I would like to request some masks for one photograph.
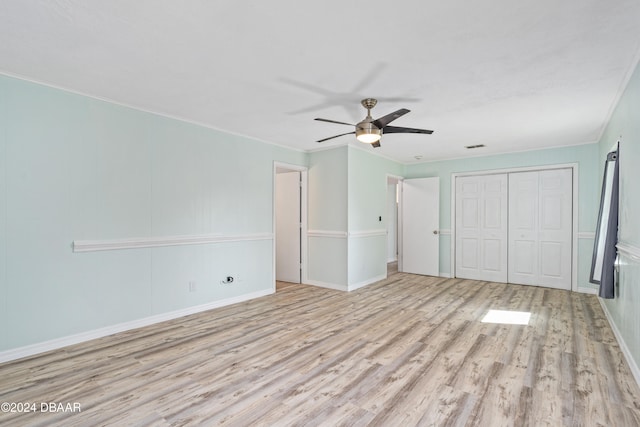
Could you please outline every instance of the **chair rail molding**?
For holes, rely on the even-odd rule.
[[[308,230],[307,232],[307,236],[310,237],[318,237],[339,238],[347,238],[349,234],[345,231],[327,230]]]
[[[352,231],[348,233],[349,238],[350,237],[363,237],[382,236],[386,236],[387,234],[387,230],[385,229],[371,229],[373,230],[368,230]]]
[[[580,239],[595,239],[595,232],[593,232],[581,231],[577,233],[577,238]]]
[[[637,262],[640,262],[640,248],[633,245],[622,242],[619,242],[616,246],[619,253]]]
[[[148,248],[170,246],[193,245],[248,241],[269,240],[273,239],[273,233],[258,233],[254,234],[230,235],[212,235],[208,234],[198,235],[131,238],[103,240],[74,240],[72,243],[72,252],[86,252],[129,249]]]

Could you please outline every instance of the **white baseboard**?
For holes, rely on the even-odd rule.
[[[578,287],[577,292],[582,293],[589,294],[598,295],[598,289],[593,288],[589,287]]]
[[[348,286],[348,291],[352,291],[368,285],[385,279],[388,278],[386,274],[379,276],[362,281]]]
[[[598,297],[598,299],[608,321],[616,338],[624,356],[638,385],[640,385],[640,370],[638,366],[633,358],[631,353],[614,321],[613,321],[609,311],[606,305],[602,299]]]
[[[342,285],[313,280],[308,280],[304,283],[307,284],[327,288],[342,291],[349,292],[379,281],[383,280],[387,278],[386,274],[378,276],[354,284],[348,285]]]
[[[307,284],[320,287],[332,289],[342,291],[348,291],[348,287],[346,285],[342,285],[331,283],[308,279],[304,284]]]
[[[118,324],[55,339],[39,343],[0,352],[0,363],[6,362],[26,357],[72,345],[103,337],[121,332],[146,326],[225,306],[253,299],[275,293],[273,288],[255,292],[191,307]]]

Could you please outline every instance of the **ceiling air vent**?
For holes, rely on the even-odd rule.
[[[483,144],[476,144],[478,145],[473,145],[465,146],[466,149],[473,149],[485,147],[485,145]]]

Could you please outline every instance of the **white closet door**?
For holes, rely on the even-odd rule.
[[[456,277],[490,281],[507,282],[507,209],[508,181],[506,173],[505,174],[456,177],[456,258],[455,263]]]
[[[571,290],[572,242],[572,169],[558,169],[542,171],[514,173],[509,174],[509,269],[508,282],[513,283],[535,285]]]

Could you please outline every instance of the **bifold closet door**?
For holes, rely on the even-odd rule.
[[[571,290],[572,244],[572,169],[557,169],[553,170],[509,173],[509,252],[508,283],[535,285]]]
[[[496,174],[492,175],[466,176],[456,178],[456,248],[455,271],[456,277],[499,282],[507,282],[507,233],[508,229],[507,218],[507,207],[508,183],[507,174]]]

